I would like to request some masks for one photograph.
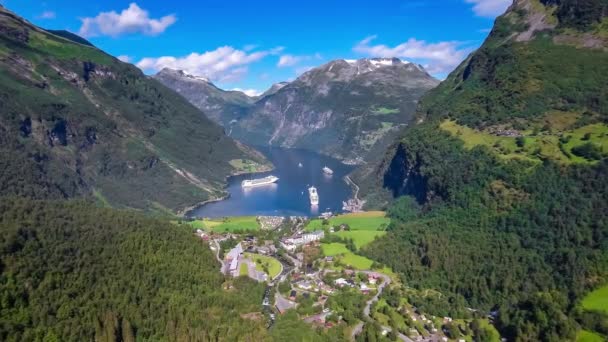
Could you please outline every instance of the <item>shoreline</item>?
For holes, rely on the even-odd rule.
[[[176,215],[180,217],[184,217],[185,218],[187,213],[197,208],[205,205],[211,203],[222,201],[227,199],[230,197],[230,193],[226,192],[225,191],[225,195],[216,198],[212,198],[205,200],[184,208],[178,211],[177,211]]]
[[[198,202],[192,205],[186,207],[176,212],[176,215],[180,217],[186,217],[187,213],[195,209],[211,203],[218,202],[225,200],[230,198],[230,193],[225,190],[228,188],[229,180],[230,178],[249,174],[249,175],[269,172],[275,169],[274,165],[270,165],[265,165],[263,170],[251,172],[247,171],[239,171],[233,172],[226,176],[225,175],[224,183],[222,187],[222,191],[224,192],[224,195],[216,198],[211,198],[204,201]]]

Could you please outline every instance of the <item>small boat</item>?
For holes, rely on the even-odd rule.
[[[319,201],[319,197],[317,191],[317,189],[313,186],[312,186],[308,189],[309,193],[309,194],[311,205],[315,206],[318,205]]]
[[[300,168],[304,166],[302,164],[301,161],[298,165],[299,168],[300,166]]]
[[[333,170],[332,170],[326,166],[325,165],[322,169],[323,171],[326,175],[331,175],[329,176],[333,175]]]
[[[268,185],[275,183],[279,178],[275,176],[271,175],[266,177],[257,179],[250,180],[246,180],[242,181],[242,187],[245,188],[261,186]]]

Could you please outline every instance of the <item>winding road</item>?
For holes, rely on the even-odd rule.
[[[373,321],[370,315],[371,306],[376,302],[377,302],[383,291],[385,287],[391,283],[391,279],[388,275],[381,273],[373,271],[359,271],[360,273],[378,275],[383,279],[383,282],[378,286],[376,295],[366,302],[366,306],[364,308],[363,313],[367,321]],[[354,340],[356,336],[360,334],[363,330],[364,322],[361,322],[353,328],[351,335],[352,339]],[[415,342],[405,335],[397,331],[397,337],[401,340],[407,342]],[[385,330],[390,332],[393,329],[390,327],[380,326]]]

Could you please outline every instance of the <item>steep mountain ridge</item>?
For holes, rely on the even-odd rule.
[[[6,9],[0,9],[0,145],[1,191],[3,195],[15,194],[38,198],[69,198],[77,196],[93,197],[103,204],[161,211],[175,210],[223,195],[224,176],[241,171],[228,162],[232,160],[250,159],[261,164],[266,162],[259,154],[225,136],[221,128],[207,119],[201,112],[177,94],[159,83],[146,77],[140,70],[75,39],[60,37],[33,25]]]
[[[559,1],[517,0],[496,22],[487,40],[439,85],[422,98],[416,114],[416,123],[406,129],[380,162],[359,169],[354,178],[371,205],[384,206],[400,197],[391,209],[394,224],[386,236],[377,240],[364,251],[369,257],[393,267],[411,286],[422,289],[434,288],[442,293],[441,298],[431,296],[410,298],[423,310],[438,315],[465,314],[468,307],[497,314],[495,322],[504,337],[516,341],[572,341],[581,327],[607,334],[604,316],[579,310],[578,303],[586,292],[608,281],[608,123],[608,70],[607,27],[608,1]]]
[[[187,99],[194,105],[205,113],[209,118],[225,127],[229,127],[231,120],[238,120],[246,115],[247,110],[256,100],[239,91],[229,91],[223,90],[217,87],[206,78],[198,76],[191,75],[181,70],[176,70],[165,68],[152,77],[172,89]]]
[[[400,130],[409,123],[418,99],[424,93],[438,84],[421,66],[394,58],[365,58],[358,60],[335,60],[306,72],[292,82],[275,84],[263,94],[250,102],[228,99],[225,92],[220,93],[203,82],[193,82],[184,74],[173,74],[170,81],[162,71],[156,77],[167,86],[175,89],[200,108],[215,111],[212,118],[226,127],[231,136],[252,145],[269,145],[308,149],[334,156],[344,160],[361,161],[372,151],[384,149]],[[218,99],[213,105],[209,105],[210,99]]]

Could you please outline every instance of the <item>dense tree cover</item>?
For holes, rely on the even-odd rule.
[[[20,199],[1,198],[0,206],[0,341],[44,341],[83,341],[96,339],[102,341],[160,340],[173,341],[205,341],[264,340],[268,338],[263,322],[240,318],[241,313],[259,311],[265,285],[241,278],[226,282],[214,257],[207,246],[189,232],[176,228],[171,223],[145,217],[133,212],[94,208],[84,203],[74,202],[42,202]]]
[[[552,5],[557,5],[557,16],[559,19],[560,25],[564,27],[569,27],[577,29],[589,29],[592,25],[600,23],[602,19],[608,11],[608,1],[604,0],[541,0],[542,3]]]
[[[593,164],[565,166],[549,160],[538,162],[500,158],[489,149],[481,146],[465,150],[461,138],[442,132],[439,123],[449,118],[476,130],[498,125],[523,130],[558,111],[572,115],[576,125],[607,121],[608,116],[607,97],[608,54],[602,49],[584,49],[554,43],[552,37],[565,31],[545,31],[528,41],[517,41],[512,38],[528,29],[525,2],[519,2],[506,16],[498,18],[492,33],[483,46],[452,73],[444,82],[421,101],[419,124],[408,129],[379,168],[382,184],[394,196],[408,195],[413,198],[399,201],[388,211],[393,222],[387,235],[368,245],[363,252],[368,256],[391,267],[401,274],[405,283],[418,289],[434,289],[441,292],[440,296],[410,296],[408,300],[424,311],[432,314],[458,316],[466,315],[466,306],[497,314],[497,325],[506,337],[520,341],[554,341],[573,340],[579,324],[601,328],[603,320],[579,312],[575,306],[587,291],[608,281],[608,161],[592,144],[572,151],[597,162]],[[576,2],[560,2],[583,12],[588,1]],[[598,13],[604,20],[607,13],[603,10]]]
[[[512,313],[505,308],[516,306],[524,310],[531,294],[557,290],[567,296],[572,304],[592,287],[608,279],[608,181],[608,162],[603,162],[593,167],[575,166],[567,169],[549,162],[539,166],[516,163],[499,163],[484,149],[475,149],[469,152],[459,147],[460,141],[443,134],[438,134],[431,125],[425,129],[419,128],[403,142],[407,147],[407,158],[416,166],[415,158],[425,158],[424,168],[413,171],[424,175],[428,193],[434,196],[421,213],[410,201],[399,202],[389,212],[394,222],[386,236],[377,240],[365,248],[366,255],[388,265],[403,275],[404,282],[417,287],[439,289],[446,294],[443,298],[413,298],[422,309],[439,314],[462,315],[465,305],[487,310],[503,306],[506,317]],[[518,333],[530,318],[515,320],[505,319],[506,332]],[[491,186],[498,182],[509,191],[495,192]],[[552,332],[542,336],[549,340]],[[567,313],[571,306],[562,307]]]

